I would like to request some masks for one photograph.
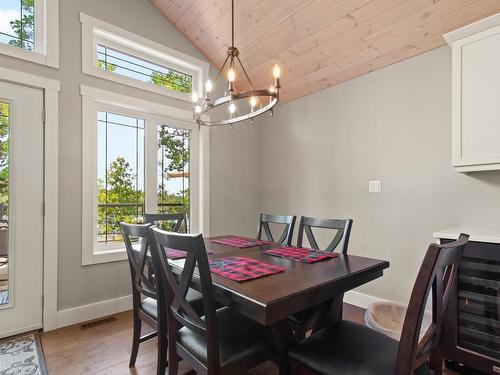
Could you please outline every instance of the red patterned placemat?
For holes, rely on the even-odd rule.
[[[179,259],[185,258],[187,254],[185,251],[168,248],[164,247],[165,253],[166,251],[167,258],[174,260]],[[207,249],[207,254],[212,254],[212,252],[208,250]]]
[[[286,247],[281,248],[277,248],[264,251],[263,253],[270,255],[293,260],[299,261],[305,263],[312,263],[323,260],[337,257],[339,255],[337,253],[321,251],[310,249],[302,248]]]
[[[213,244],[214,243],[225,245],[233,247],[242,248],[261,246],[269,244],[271,242],[266,241],[237,236],[232,236],[225,238],[212,240]]]
[[[245,281],[258,278],[276,273],[283,272],[285,268],[258,261],[254,259],[239,257],[226,257],[224,258],[217,259],[209,261],[211,272],[236,281]]]

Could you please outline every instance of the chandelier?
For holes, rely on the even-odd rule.
[[[217,76],[216,81],[224,74],[224,67],[229,66],[226,74],[227,82],[227,88],[223,97],[215,99],[209,98],[213,88],[213,81],[207,80],[205,84],[205,96],[200,100],[198,93],[192,91],[193,111],[193,116],[198,125],[209,126],[232,125],[249,119],[253,124],[254,118],[267,112],[273,115],[273,109],[279,101],[279,96],[280,84],[279,80],[281,72],[279,65],[274,65],[273,69],[274,83],[269,89],[255,89],[239,57],[239,51],[234,45],[234,0],[232,0],[232,41],[230,46],[227,51],[227,56]],[[235,65],[238,64],[252,90],[244,91],[237,91]],[[223,119],[215,121],[205,121],[202,117],[204,114],[213,113],[214,109],[227,106],[227,110],[223,110],[217,114],[223,113]],[[246,104],[244,102],[248,100]]]

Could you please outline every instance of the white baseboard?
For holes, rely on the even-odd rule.
[[[388,301],[380,298],[369,295],[354,291],[350,291],[345,293],[344,298],[344,302],[366,309],[371,303],[378,302],[388,302]]]
[[[41,326],[43,325],[36,325],[32,326],[28,326],[9,331],[4,332],[0,333],[0,339],[7,337],[13,336],[37,330],[43,327]]]
[[[57,311],[57,328],[61,328],[67,326],[93,320],[132,309],[132,296],[131,295],[103,301],[91,304],[85,305],[63,310]]]

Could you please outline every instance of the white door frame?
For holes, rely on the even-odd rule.
[[[38,88],[44,91],[45,122],[44,133],[44,196],[45,208],[43,236],[43,262],[43,328],[45,332],[57,328],[57,274],[58,268],[57,264],[58,250],[58,121],[59,115],[58,110],[60,85],[59,81],[0,67],[0,80],[16,84]]]

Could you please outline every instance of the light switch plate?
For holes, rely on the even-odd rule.
[[[381,191],[381,181],[379,180],[372,180],[374,181],[369,181],[369,192],[372,193],[380,193]]]

